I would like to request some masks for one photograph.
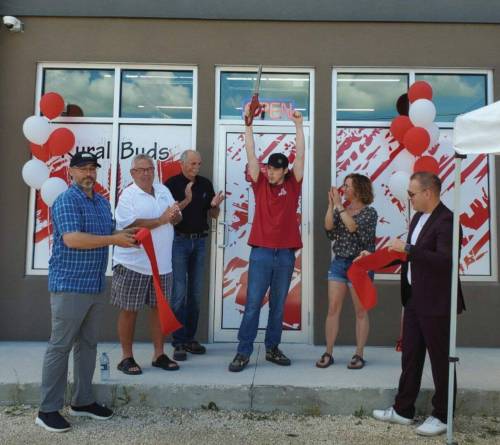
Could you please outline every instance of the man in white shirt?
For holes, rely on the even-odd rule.
[[[120,308],[118,323],[118,332],[122,349],[122,359],[116,368],[126,374],[135,375],[142,373],[141,367],[134,360],[132,348],[137,313],[145,304],[151,307],[150,322],[154,353],[151,365],[169,371],[179,369],[177,363],[169,359],[164,352],[164,340],[158,317],[151,265],[143,247],[136,249],[115,248],[113,258],[113,274],[111,296],[111,304]],[[154,181],[155,168],[153,159],[149,155],[140,154],[133,159],[130,172],[134,182],[123,191],[119,199],[115,215],[117,228],[121,229],[129,227],[143,227],[151,230],[163,291],[167,298],[172,293],[172,245],[174,233],[173,225],[181,221],[181,214],[178,206],[167,187]]]

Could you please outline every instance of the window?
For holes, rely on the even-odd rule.
[[[181,119],[191,119],[192,115],[193,87],[193,71],[157,71],[123,70],[121,82],[121,117],[131,117]]]
[[[64,97],[66,104],[66,109],[63,115],[66,116],[89,117],[113,117],[114,70],[107,69],[64,69],[46,68],[43,73],[43,89],[42,94],[46,92],[57,92]]]
[[[433,102],[437,108],[436,122],[453,122],[457,115],[465,113],[481,107],[487,104],[487,76],[484,74],[421,74],[417,73],[414,79],[428,82],[433,87]]]
[[[196,146],[196,67],[107,65],[84,66],[80,64],[40,64],[38,70],[39,89],[37,99],[45,92],[53,91],[62,95],[66,104],[64,113],[51,123],[54,128],[62,126],[72,129],[76,139],[75,146],[68,155],[51,157],[47,163],[51,176],[58,176],[70,183],[68,169],[71,155],[78,151],[87,151],[96,154],[102,167],[98,171],[96,190],[109,200],[114,209],[122,190],[131,183],[130,169],[132,159],[136,154],[147,153],[156,160],[156,179],[163,182],[180,170],[180,154],[185,150]],[[27,264],[27,274],[46,274],[51,247],[51,228],[50,212],[37,191],[31,193]]]
[[[266,107],[261,120],[288,120],[290,111],[296,109],[302,113],[305,120],[309,120],[310,112],[309,107],[310,75],[305,73],[269,73],[263,72],[260,83],[259,100]],[[256,78],[256,72],[222,72],[220,78],[220,119],[241,119],[244,105],[249,102],[253,94]]]
[[[377,248],[383,247],[392,237],[406,238],[412,212],[408,201],[402,202],[392,195],[389,185],[391,176],[397,171],[413,172],[413,164],[417,159],[393,138],[389,129],[392,119],[397,116],[396,103],[400,95],[407,92],[409,85],[418,80],[426,80],[433,88],[433,102],[437,110],[435,122],[440,128],[439,142],[425,151],[423,155],[432,156],[439,164],[439,176],[443,184],[441,199],[449,208],[453,208],[454,171],[453,122],[457,115],[482,107],[493,97],[487,86],[491,83],[491,72],[486,71],[458,70],[350,69],[333,69],[332,161],[332,184],[341,185],[346,175],[354,172],[364,174],[371,179],[375,194],[374,206],[379,214],[379,223],[377,227]],[[495,250],[496,236],[493,229],[495,194],[494,185],[490,179],[490,172],[494,171],[493,158],[485,155],[467,156],[462,165],[461,223],[464,233],[460,267],[463,280],[496,281],[497,270]],[[393,269],[384,271],[390,273],[398,271]]]
[[[339,73],[337,76],[337,120],[360,121],[385,121],[390,120],[398,114],[395,105],[395,99],[406,92],[408,88],[408,74],[380,74],[372,73],[368,74],[356,73]]]

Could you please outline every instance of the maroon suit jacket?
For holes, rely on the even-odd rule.
[[[403,307],[411,301],[411,306],[419,316],[450,317],[451,294],[453,213],[441,201],[432,213],[422,229],[415,245],[411,246],[408,259],[411,263],[411,287],[407,279],[408,262],[402,263],[401,278],[401,294]],[[457,302],[457,312],[461,313],[465,308],[461,286],[459,278]],[[412,233],[422,213],[418,212],[412,217],[407,243],[410,243]],[[461,244],[462,234],[460,229],[460,246]]]

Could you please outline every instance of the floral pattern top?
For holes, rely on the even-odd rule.
[[[375,242],[376,228],[378,217],[377,211],[372,207],[366,205],[360,212],[352,216],[357,226],[357,230],[351,234],[341,219],[339,211],[335,209],[333,217],[334,229],[327,231],[327,236],[333,243],[332,248],[335,255],[340,257],[351,258],[356,258],[363,249],[374,253],[375,247]]]

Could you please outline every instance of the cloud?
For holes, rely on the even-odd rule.
[[[171,75],[167,72],[149,71],[135,71],[133,72],[125,72],[122,84],[122,115],[136,116],[144,115],[164,118],[173,117],[185,117],[190,118],[192,109],[188,108],[157,108],[160,107],[192,107],[192,80],[184,79],[180,76]]]
[[[113,104],[114,72],[110,71],[81,69],[47,69],[45,72],[45,92],[54,91],[62,95],[67,105],[69,103],[78,105],[84,111],[84,116],[101,117],[111,117],[113,112]],[[113,77],[104,77],[104,74],[112,74]]]
[[[484,94],[484,82],[471,82],[472,79],[479,80],[480,78],[484,79],[483,75],[476,76],[470,75],[451,74],[449,75],[437,75],[430,74],[426,75],[418,75],[417,80],[426,80],[431,84],[435,94],[437,93],[441,96],[451,96],[457,98],[471,98],[476,99]]]
[[[398,97],[407,90],[407,86],[404,75],[392,74],[387,75],[371,74],[352,74],[339,74],[339,79],[355,79],[352,81],[342,81],[337,83],[337,109],[374,109],[373,116],[378,119],[382,118],[390,120],[393,115],[397,114],[395,106]],[[390,82],[373,81],[373,82],[361,80],[370,78],[375,79],[390,79],[388,78],[400,79],[400,81]],[[363,117],[368,115],[365,113]]]

